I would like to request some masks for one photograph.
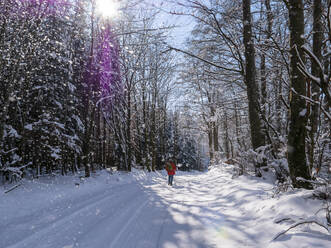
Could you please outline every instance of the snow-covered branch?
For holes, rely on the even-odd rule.
[[[300,225],[307,224],[315,224],[323,228],[329,233],[329,228],[324,224],[317,220],[318,219],[312,218],[314,219],[300,221],[295,223],[285,230],[278,233],[272,240],[273,242],[281,236],[285,234],[290,230]]]

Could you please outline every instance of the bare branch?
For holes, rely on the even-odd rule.
[[[312,60],[316,63],[322,72],[324,71],[323,67],[321,63],[318,58],[314,55],[312,51],[308,49],[304,44],[301,48],[302,48],[305,53],[309,55]]]
[[[294,224],[287,229],[279,233],[274,237],[272,241],[274,241],[278,238],[283,235],[290,230],[300,225],[305,224],[312,224],[314,223],[325,229],[329,232],[329,229],[324,225],[316,220],[304,220],[306,221],[301,221]]]
[[[13,190],[20,186],[22,184],[20,183],[16,185],[15,185],[9,189],[4,192],[4,193],[8,193]]]
[[[239,70],[234,69],[230,68],[227,68],[220,65],[214,63],[210,61],[204,59],[198,56],[191,53],[178,48],[173,47],[168,45],[169,49],[179,52],[183,53],[191,57],[195,58],[208,64],[224,70],[240,73],[242,72]]]

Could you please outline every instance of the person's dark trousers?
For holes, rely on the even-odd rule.
[[[168,184],[171,185],[172,185],[173,181],[173,177],[175,177],[173,175],[169,175],[168,178]]]

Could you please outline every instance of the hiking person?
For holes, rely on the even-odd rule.
[[[175,176],[176,166],[173,160],[170,160],[166,162],[165,167],[166,170],[168,174],[168,185],[172,186],[173,180],[174,174]]]

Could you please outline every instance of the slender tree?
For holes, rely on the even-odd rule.
[[[307,111],[306,107],[306,103],[302,96],[306,96],[306,81],[304,76],[300,71],[298,67],[299,59],[304,60],[304,53],[301,47],[304,45],[304,6],[302,0],[294,0],[288,2],[289,21],[290,29],[290,52],[291,56],[290,65],[291,69],[290,74],[291,87],[290,112],[290,119],[288,139],[288,161],[292,182],[294,187],[312,188],[309,183],[296,179],[299,177],[309,180],[310,178],[309,170],[306,161],[306,152],[305,148],[306,140],[306,125],[307,119],[306,115]]]
[[[258,85],[256,81],[255,51],[253,39],[252,28],[251,5],[251,0],[243,0],[243,29],[245,52],[245,58],[246,62],[245,67],[245,81],[247,88],[247,92],[249,108],[249,117],[251,134],[251,138],[253,149],[257,149],[259,147],[264,145],[264,137],[262,131],[261,119],[259,113],[259,101],[260,97]]]

